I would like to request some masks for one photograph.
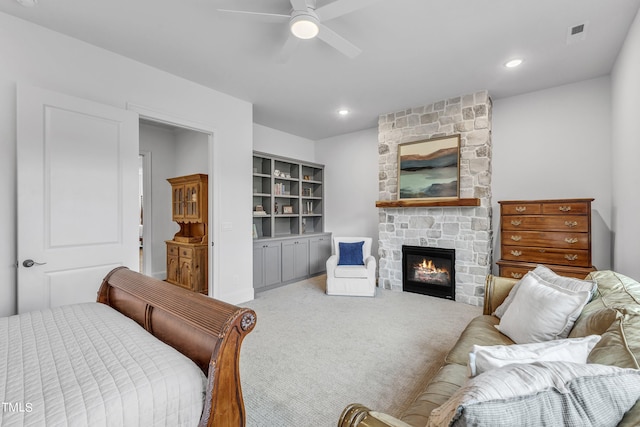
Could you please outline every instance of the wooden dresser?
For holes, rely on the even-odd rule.
[[[207,228],[208,216],[208,176],[203,174],[194,174],[168,179],[172,189],[172,219],[181,227],[172,240],[166,241],[167,249],[167,282],[197,292],[208,294],[208,232]]]
[[[596,269],[592,266],[591,245],[591,203],[594,199],[560,199],[556,200],[538,200],[500,201],[501,259],[497,262],[500,276],[516,278],[520,278],[528,271],[533,269],[539,264],[543,264],[559,274],[583,279],[587,274]]]

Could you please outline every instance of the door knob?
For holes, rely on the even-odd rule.
[[[35,262],[35,261],[31,259],[26,259],[28,260],[24,260],[22,264],[23,266],[28,268],[33,266],[36,265],[42,265],[46,264],[46,262],[44,263]]]

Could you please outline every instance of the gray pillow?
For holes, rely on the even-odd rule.
[[[524,278],[532,275],[545,281],[573,292],[586,291],[590,292],[589,302],[596,294],[598,289],[597,284],[594,280],[582,280],[570,277],[558,275],[546,266],[539,264],[535,269],[526,273]],[[518,290],[522,280],[519,280],[513,287],[510,292],[501,305],[496,308],[493,315],[499,318],[501,318],[513,300]]]
[[[619,368],[615,366],[566,362],[537,362],[530,364],[514,364],[485,372],[471,379],[446,402],[432,412],[427,427],[453,426],[503,427],[566,426],[615,426],[640,397],[640,370]]]

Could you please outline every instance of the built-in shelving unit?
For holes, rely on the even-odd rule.
[[[331,233],[324,233],[324,166],[259,152],[253,152],[253,215],[254,237],[253,260],[254,288],[257,292],[266,290],[322,273],[326,270],[326,261],[331,254]]]
[[[261,239],[282,237],[320,233],[324,232],[324,208],[323,204],[324,192],[323,184],[324,174],[324,166],[317,164],[286,158],[258,152],[253,153],[253,212],[254,238]]]

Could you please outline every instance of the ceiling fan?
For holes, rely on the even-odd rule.
[[[354,58],[362,52],[359,48],[326,26],[322,23],[370,5],[379,0],[338,0],[316,9],[316,0],[290,0],[292,10],[289,15],[255,11],[218,9],[220,12],[240,14],[274,22],[289,22],[290,35],[280,51],[279,58],[280,62],[286,62],[293,52],[301,39],[309,39],[317,37],[349,58]]]

